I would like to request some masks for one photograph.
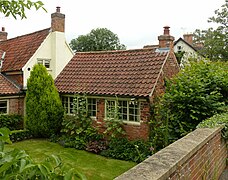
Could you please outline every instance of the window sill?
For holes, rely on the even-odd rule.
[[[140,126],[142,124],[140,122],[128,121],[123,121],[124,124],[129,125]]]
[[[97,121],[97,118],[95,116],[91,116],[90,118],[95,121]]]
[[[142,124],[140,122],[128,121],[123,121],[122,120],[123,124],[127,125],[131,125],[140,126]],[[104,121],[108,121],[109,120],[105,118]]]

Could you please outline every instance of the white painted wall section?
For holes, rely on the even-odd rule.
[[[27,80],[34,65],[37,64],[37,60],[40,59],[49,59],[50,61],[50,67],[51,68],[47,69],[54,79],[58,76],[63,69],[72,58],[74,55],[73,51],[71,49],[67,43],[65,38],[65,34],[62,32],[50,32],[50,33],[35,53],[26,64],[22,69],[23,73],[23,82],[24,82],[23,86],[26,90],[27,82]]]

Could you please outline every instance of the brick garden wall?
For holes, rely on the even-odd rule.
[[[226,142],[222,139],[221,134],[221,128],[210,129],[208,128],[204,128],[200,129],[197,129],[186,136],[173,143],[147,159],[141,163],[131,169],[120,176],[116,178],[117,180],[132,179],[139,179],[141,180],[145,179],[158,180],[169,179],[174,180],[179,179],[183,180],[188,179],[194,180],[211,179],[218,179],[222,172],[226,166],[227,151]]]

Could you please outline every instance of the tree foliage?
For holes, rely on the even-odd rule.
[[[201,30],[199,29],[195,30],[194,35],[194,40],[195,44],[203,44],[203,48],[200,51],[203,55],[214,61],[219,60],[228,61],[228,10],[228,1],[226,0],[225,4],[219,9],[215,10],[215,16],[209,18],[208,21],[210,23],[215,23],[219,26],[216,29],[210,28],[206,30]]]
[[[43,65],[38,64],[34,66],[27,83],[26,104],[26,127],[32,132],[34,136],[39,137],[48,137],[55,133],[55,134],[60,131],[63,115],[64,112],[58,92],[55,86],[54,87],[54,82],[52,78],[48,73],[46,69]]]
[[[166,92],[159,102],[156,106],[154,111],[156,123],[161,122],[162,126],[160,125],[158,126],[163,128],[163,133],[167,134],[169,142],[177,139],[185,135],[196,128],[197,124],[203,120],[223,111],[227,111],[228,99],[228,63],[216,62],[205,62],[201,61],[201,62],[194,63],[184,69],[173,79],[167,83],[167,87]],[[157,127],[154,125],[155,129]],[[168,132],[165,130],[168,129]]]
[[[85,35],[81,35],[77,38],[76,39],[72,39],[70,43],[71,48],[75,51],[81,52],[92,51],[114,50],[126,49],[125,45],[121,44],[120,43],[118,36],[106,28],[99,28],[91,30],[91,32]]]
[[[36,10],[40,9],[40,8],[46,11],[47,10],[43,7],[44,3],[43,5],[42,1],[36,1],[36,2],[29,0],[21,0],[17,1],[13,0],[0,0],[0,12],[3,13],[6,17],[11,16],[13,16],[16,20],[17,16],[23,18],[21,19],[26,18],[25,10],[27,9],[29,10],[33,7],[35,7]]]

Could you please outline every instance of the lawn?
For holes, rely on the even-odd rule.
[[[49,155],[53,154],[55,155],[59,155],[64,163],[70,164],[77,170],[85,175],[87,179],[96,180],[100,180],[105,179],[103,180],[113,179],[127,170],[136,165],[136,163],[106,158],[95,154],[84,151],[71,148],[65,148],[60,145],[59,144],[40,139],[30,139],[32,140],[27,140],[19,142],[14,143],[10,145],[6,145],[6,151],[14,148],[23,149],[32,157],[35,162],[39,162],[45,159]]]

